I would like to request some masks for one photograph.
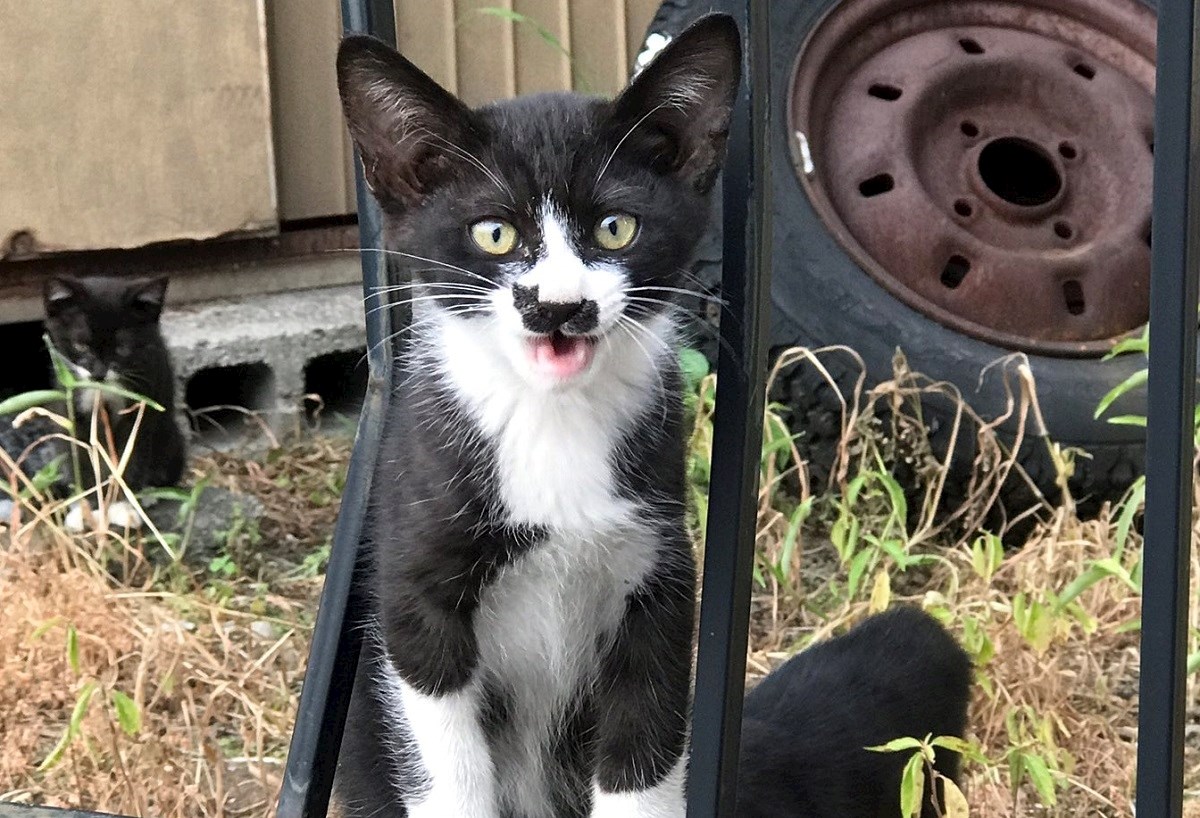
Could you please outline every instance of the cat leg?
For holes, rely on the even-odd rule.
[[[680,538],[639,590],[629,597],[626,612],[615,640],[602,665],[597,685],[597,770],[594,782],[591,818],[683,818],[686,812],[685,791],[687,720],[690,696],[691,646],[694,615],[694,568],[686,541]]]
[[[466,818],[496,818],[494,774],[488,746],[480,720],[482,697],[479,684],[474,683],[454,692],[442,694],[426,694],[401,681],[400,691],[406,717],[429,782],[428,789],[409,797],[408,807],[411,818],[443,818],[448,815]]]
[[[477,654],[470,618],[459,611],[443,609],[419,595],[396,594],[414,606],[385,611],[384,628],[389,668],[394,674],[389,687],[393,690],[424,774],[423,786],[405,795],[410,818],[499,818],[494,769],[482,722],[484,696],[476,668]]]

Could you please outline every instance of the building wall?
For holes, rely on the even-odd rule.
[[[81,3],[76,0],[0,0],[0,217],[0,257],[103,247],[132,247],[155,242],[274,231],[277,212],[267,64],[265,15],[261,0],[109,0]]]
[[[341,32],[337,0],[115,0],[81,3],[76,0],[0,0],[0,207],[0,260],[65,251],[135,247],[153,243],[276,232],[280,223],[350,214],[355,206],[351,151],[342,122],[335,84],[334,59]],[[621,87],[659,0],[396,0],[397,34],[401,52],[471,104],[529,92],[570,89],[610,95]]]
[[[473,105],[522,93],[569,89],[611,95],[622,87],[659,0],[395,0],[399,50],[439,82]],[[335,3],[325,0],[271,0],[270,37],[281,219],[290,220],[353,212],[354,197],[350,147],[344,135],[334,81],[334,57],[341,28]]]

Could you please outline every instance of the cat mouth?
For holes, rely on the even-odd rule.
[[[570,336],[557,330],[547,335],[542,335],[529,339],[527,343],[528,356],[536,372],[559,381],[568,381],[578,376],[588,369],[594,357],[596,343],[595,339],[584,336]]]

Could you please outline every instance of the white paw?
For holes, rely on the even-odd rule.
[[[4,523],[9,521],[15,509],[15,505],[12,499],[5,497],[0,499],[0,523]]]
[[[86,528],[86,522],[82,504],[77,502],[71,506],[64,520],[64,528],[69,532],[75,534],[82,533]]]
[[[598,784],[593,787],[593,805],[589,818],[686,818],[685,774],[686,759],[681,758],[661,781],[646,789],[624,792],[606,792]]]
[[[142,524],[142,519],[132,505],[125,501],[116,501],[108,506],[106,510],[108,524],[110,528],[121,530],[128,529],[139,529]]]

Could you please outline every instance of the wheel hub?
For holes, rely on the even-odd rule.
[[[819,24],[801,50],[792,79],[789,116],[798,175],[831,231],[869,274],[910,306],[955,329],[1007,348],[1059,355],[1102,355],[1114,338],[1139,328],[1148,318],[1155,21],[1153,13],[1130,0],[1023,0],[1017,4],[975,0],[844,0]]]

